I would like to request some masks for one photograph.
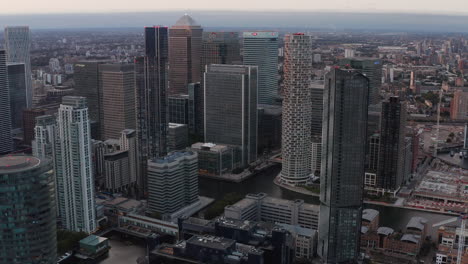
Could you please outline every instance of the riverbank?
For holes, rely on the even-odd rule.
[[[460,214],[457,213],[444,211],[434,210],[423,208],[418,208],[410,206],[405,206],[404,203],[399,200],[392,204],[378,201],[364,200],[363,203],[366,204],[388,207],[406,209],[416,211],[440,214],[444,215],[457,216]],[[284,184],[280,183],[279,176],[276,176],[273,181],[274,184],[281,188],[297,193],[304,195],[315,197],[319,197],[320,195],[319,193],[315,193],[307,190],[302,187],[297,187]]]
[[[232,173],[215,176],[202,174],[199,174],[199,177],[215,180],[223,181],[227,182],[240,183],[246,180],[275,166],[275,164],[271,162],[269,162],[265,164],[261,164],[254,169],[255,170],[251,171],[247,169],[242,172],[238,174],[232,174]]]
[[[274,178],[273,183],[279,187],[287,190],[306,195],[317,197],[321,196],[320,195],[319,193],[315,193],[301,187],[289,186],[291,185],[283,184],[282,183],[281,184],[279,175]]]

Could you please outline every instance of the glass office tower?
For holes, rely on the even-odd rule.
[[[204,98],[205,103],[204,120],[205,142],[210,142],[214,143],[238,146],[242,152],[242,165],[246,166],[257,159],[257,128],[258,124],[257,107],[257,67],[253,66],[213,64],[206,67],[205,76]]]
[[[30,51],[31,48],[30,31],[28,26],[9,26],[4,29],[5,44],[5,48],[7,52],[7,61],[10,63],[24,63],[25,67],[26,100],[28,108],[32,107],[32,99],[33,95],[32,86],[31,70]]]
[[[243,59],[244,65],[258,66],[258,100],[259,104],[273,104],[278,94],[278,32],[264,31],[259,32],[243,32]]]
[[[54,184],[52,162],[47,159],[40,159],[33,156],[6,156],[0,157],[0,263],[45,264],[51,264],[56,263],[57,244],[56,239],[56,218]]]
[[[168,67],[168,27],[145,27],[145,56],[136,58],[135,63],[136,95],[137,138],[140,164],[139,167],[140,175],[137,180],[137,184],[139,192],[139,196],[145,195],[147,191],[147,181],[146,177],[147,165],[147,161],[152,158],[165,156],[167,152],[168,114]]]

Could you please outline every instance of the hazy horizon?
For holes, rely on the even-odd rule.
[[[234,2],[226,2],[214,0],[201,0],[195,1],[189,0],[167,1],[139,0],[130,1],[122,0],[86,0],[65,2],[61,0],[47,0],[45,5],[44,1],[28,0],[20,0],[16,1],[10,1],[7,5],[3,5],[0,14],[27,14],[78,13],[147,12],[186,11],[218,10],[223,11],[253,11],[258,12],[269,11],[304,11],[309,12],[326,11],[337,12],[341,11],[358,12],[413,13],[456,14],[468,14],[468,1],[464,0],[448,0],[444,1],[434,0],[414,0],[410,1],[404,0],[381,1],[373,0],[337,0],[323,1],[299,0],[280,1],[276,0],[238,0]],[[466,10],[461,13],[460,10]]]
[[[468,16],[401,13],[375,13],[353,12],[318,12],[304,11],[300,12],[278,11],[261,12],[257,11],[220,11],[199,10],[187,12],[204,27],[288,28],[321,29],[332,31],[349,30],[406,31],[437,32],[468,32]],[[185,12],[181,11],[165,11],[163,12],[133,12],[111,13],[84,13],[62,14],[33,14],[11,15],[0,15],[0,27],[16,25],[28,25],[33,29],[58,29],[81,28],[129,28],[156,25],[172,26]]]

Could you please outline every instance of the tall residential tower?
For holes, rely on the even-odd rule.
[[[311,134],[312,95],[311,97],[312,56],[311,37],[300,33],[289,35],[284,38],[285,47],[284,78],[283,122],[282,129],[282,157],[283,159],[281,175],[281,180],[291,185],[305,184],[310,177],[311,173],[311,151],[312,143],[311,139],[312,133]]]
[[[322,160],[320,195],[319,245],[318,252],[324,263],[355,263],[358,257],[361,224],[363,185],[363,178],[365,170],[365,159],[367,135],[367,121],[369,80],[359,72],[352,70],[342,70],[335,68],[325,76],[324,104]]]
[[[57,126],[55,156],[56,172],[57,193],[59,220],[63,228],[73,231],[80,231],[88,233],[94,232],[97,227],[95,211],[94,188],[94,184],[92,164],[91,135],[86,98],[73,96],[65,96],[58,110],[57,119]]]
[[[398,190],[405,178],[404,165],[405,162],[403,153],[404,153],[406,130],[406,106],[405,102],[401,102],[399,97],[390,97],[388,100],[382,103],[382,113],[380,139],[379,170],[376,183],[377,187],[387,190]]]

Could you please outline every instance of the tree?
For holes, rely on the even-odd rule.
[[[243,198],[243,197],[244,196],[239,193],[228,193],[220,200],[216,201],[213,205],[209,207],[205,213],[205,218],[208,219],[212,219],[220,215],[224,212],[224,208],[229,205],[231,205],[237,202]]]
[[[79,241],[83,239],[89,235],[83,232],[77,232],[65,230],[57,230],[57,251],[59,255],[62,255],[78,246]]]

